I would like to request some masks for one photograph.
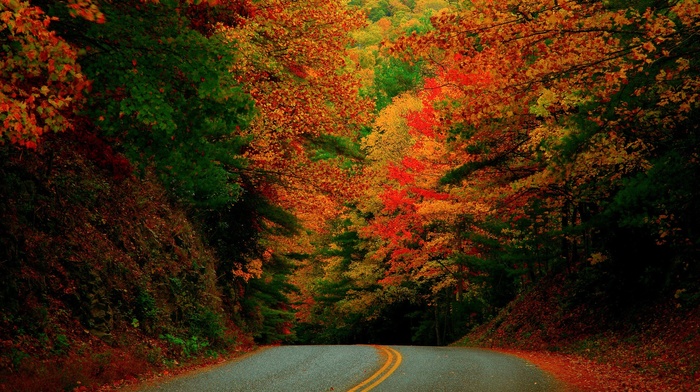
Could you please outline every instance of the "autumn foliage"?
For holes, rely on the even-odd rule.
[[[425,14],[431,25],[423,29],[417,20],[409,27],[407,10],[395,1],[385,9],[385,19],[377,18],[374,29],[385,39],[375,50],[393,56],[391,62],[357,51],[359,62],[374,63],[375,86],[366,90],[382,100],[371,132],[362,140],[368,160],[365,176],[369,189],[329,240],[328,250],[318,256],[327,266],[316,289],[319,315],[328,313],[328,299],[338,295],[345,300],[332,303],[343,321],[327,324],[343,336],[356,325],[355,316],[376,324],[391,323],[389,314],[400,308],[404,324],[413,324],[412,340],[439,342],[506,305],[519,293],[550,274],[576,273],[582,292],[574,294],[589,307],[604,301],[620,314],[639,304],[673,296],[694,301],[685,293],[697,291],[697,204],[692,201],[698,190],[689,180],[698,177],[697,152],[698,71],[697,45],[690,37],[697,33],[699,12],[697,1],[612,3],[484,1],[450,7],[438,6]],[[411,65],[421,69],[421,85],[402,84],[404,91],[377,90],[385,75],[393,75],[398,84],[408,80]],[[378,5],[370,1],[363,3],[372,14]],[[350,233],[357,236],[359,243],[346,241]],[[369,43],[370,36],[357,34]]]
[[[642,186],[659,186],[665,181],[657,177],[659,171],[673,170],[680,176],[693,176],[697,171],[692,156],[697,153],[691,113],[697,110],[697,75],[692,65],[696,59],[687,37],[697,29],[698,3],[686,0],[658,8],[637,4],[630,6],[563,2],[476,2],[462,11],[440,13],[432,18],[433,32],[399,39],[391,51],[410,59],[426,59],[436,76],[426,82],[425,89],[432,92],[431,104],[438,112],[440,130],[452,136],[451,150],[462,153],[442,183],[473,187],[472,196],[490,206],[494,218],[510,226],[500,231],[502,243],[527,251],[535,247],[545,251],[547,244],[537,244],[537,238],[552,238],[560,243],[559,256],[570,265],[588,261],[593,264],[617,256],[605,236],[640,230],[660,246],[692,240],[693,224],[680,222],[677,217],[697,214],[696,208],[675,210],[659,195],[647,194],[647,201],[639,199]],[[522,265],[534,275],[559,261],[538,257]],[[680,200],[691,196],[694,188],[667,184]],[[638,210],[642,204],[650,205],[646,217]],[[424,130],[424,121],[413,119],[413,124]],[[678,163],[680,153],[688,164]]]
[[[0,131],[0,141],[21,145],[33,149],[41,135],[48,132],[61,132],[72,127],[71,116],[80,105],[84,90],[88,87],[89,83],[77,62],[77,51],[62,38],[48,28],[52,18],[41,9],[26,2],[3,0],[0,4],[0,31],[4,48],[0,62],[2,90],[0,92],[0,120],[2,124]]]
[[[11,382],[42,390],[89,387],[134,374],[122,361],[98,375],[88,365],[55,383],[41,378],[21,384],[18,378],[111,356],[139,357],[142,371],[172,366],[173,362],[230,350],[254,339],[266,343],[292,340],[294,315],[288,295],[296,289],[288,282],[293,266],[288,254],[302,249],[285,238],[300,232],[302,218],[307,227],[321,229],[324,214],[314,217],[310,212],[321,202],[328,217],[342,204],[338,195],[354,192],[347,180],[360,156],[355,144],[369,101],[358,98],[355,77],[345,68],[344,51],[351,42],[346,33],[362,24],[361,15],[337,3],[266,1],[125,1],[73,0],[65,2],[0,2],[1,79],[0,110],[3,167],[2,235],[3,275],[18,280],[3,291],[2,377],[17,371]],[[153,349],[140,352],[106,349],[117,342],[114,337],[137,351],[154,342]],[[176,224],[159,219],[171,209],[182,209]],[[39,232],[25,218],[25,208],[45,211],[48,215],[31,213]],[[154,200],[166,212],[140,209]],[[33,284],[42,274],[52,281],[52,285]],[[49,203],[36,202],[35,186]],[[55,223],[53,212],[69,216]],[[141,184],[143,193],[129,194]],[[34,240],[42,242],[41,252],[36,250]],[[70,253],[71,246],[88,250]]]
[[[63,296],[75,281],[92,279],[118,264],[148,271],[105,301],[118,310],[112,324],[97,333],[127,332],[156,341],[181,357],[227,346],[225,331],[236,330],[261,342],[446,344],[496,315],[527,291],[543,292],[542,281],[569,281],[568,291],[556,292],[556,319],[528,332],[533,341],[564,333],[585,340],[659,301],[670,301],[682,311],[698,307],[700,234],[698,109],[700,89],[699,48],[700,5],[696,0],[587,2],[551,0],[449,2],[442,0],[127,0],[71,0],[60,2],[0,0],[0,154],[8,158],[0,169],[10,196],[1,206],[0,244],[8,244],[7,262],[0,266],[22,276],[12,294],[16,308],[65,310],[78,325],[96,323]],[[76,238],[55,228],[91,227],[100,241],[89,244],[120,256],[106,268],[91,251],[41,264],[30,246],[32,237],[52,244],[45,254],[72,254],[63,246]],[[38,346],[48,338],[63,348],[58,327],[14,328],[1,324],[11,335],[1,359],[18,369],[26,352],[47,356]],[[141,180],[162,206],[185,211],[174,220],[185,229],[164,233],[163,220],[149,208],[149,194],[138,194],[139,206],[104,197],[129,198]],[[51,199],[76,211],[84,225],[54,217]],[[520,323],[546,319],[526,299]],[[134,222],[105,212],[104,205],[129,206]],[[107,226],[124,227],[150,237],[153,243],[133,245],[134,237]],[[585,328],[596,308],[618,316]],[[193,300],[207,294],[212,301],[195,308]],[[157,266],[149,262],[146,249],[161,256]],[[10,316],[27,325],[35,314]],[[93,210],[75,207],[72,199],[84,200]],[[38,270],[48,276],[49,285],[40,282]],[[85,266],[78,274],[67,261]],[[29,229],[29,218],[45,231]]]

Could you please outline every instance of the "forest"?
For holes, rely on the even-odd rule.
[[[0,390],[87,390],[137,379],[147,372],[170,372],[270,344],[458,344],[552,351],[629,363],[660,379],[673,379],[677,391],[700,382],[700,2],[689,0],[0,0]]]

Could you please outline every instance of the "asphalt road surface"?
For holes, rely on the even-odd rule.
[[[380,392],[394,391],[401,392],[419,391],[490,392],[529,392],[562,391],[562,386],[550,376],[527,362],[515,357],[481,349],[433,347],[395,346],[359,346],[282,346],[263,349],[232,362],[217,366],[209,370],[174,378],[165,382],[143,386],[139,392],[217,392],[240,391],[270,392],[274,391],[291,392],[319,391]]]

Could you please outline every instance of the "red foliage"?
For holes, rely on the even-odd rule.
[[[450,69],[444,73],[443,78],[447,81],[455,84],[459,86],[473,86],[486,85],[491,84],[493,80],[492,76],[488,73],[465,73],[460,70],[456,69]]]
[[[402,166],[415,172],[420,172],[424,170],[426,166],[425,164],[418,160],[410,156],[407,156],[403,158],[402,163],[401,161]]]
[[[388,177],[395,180],[399,182],[400,185],[406,185],[415,181],[415,177],[409,173],[405,170],[397,166],[392,163],[388,164]]]
[[[443,95],[442,87],[435,78],[429,78],[425,79],[424,86],[424,90],[426,95],[426,99],[428,102],[432,102]]]
[[[116,153],[112,147],[95,133],[87,130],[87,127],[81,126],[74,132],[70,132],[65,135],[64,140],[74,144],[75,151],[94,163],[100,168],[109,171],[114,179],[120,181],[129,177],[133,172],[133,168],[130,162],[123,155]]]
[[[6,141],[33,149],[41,137],[50,132],[62,132],[73,127],[72,117],[83,98],[83,93],[91,84],[81,72],[77,59],[77,51],[48,27],[55,18],[46,15],[39,7],[31,6],[26,2],[9,2],[5,0],[1,2],[2,6],[0,29],[3,38],[3,49],[0,53],[0,117],[0,145]]]
[[[384,193],[380,195],[380,199],[383,201],[385,210],[390,213],[396,212],[397,210],[406,211],[411,211],[415,209],[414,200],[409,197],[406,190],[399,190],[387,188]]]
[[[410,249],[404,248],[403,247],[393,251],[391,255],[391,258],[395,260],[400,258],[400,257],[404,255],[409,254],[412,252]]]
[[[249,19],[255,16],[256,8],[254,4],[249,0],[217,0],[215,5],[210,2],[202,2],[196,5],[190,5],[187,9],[187,15],[190,22],[190,27],[206,36],[213,34],[217,29],[216,24],[220,23],[225,26],[232,27],[236,27],[245,23]]]
[[[291,63],[291,62],[287,65],[287,69],[293,74],[298,77],[304,79],[308,77],[307,73],[303,66],[300,65],[296,63]]]
[[[661,379],[650,377],[644,374],[631,371],[614,363],[601,363],[575,355],[536,351],[531,351],[507,349],[496,349],[498,351],[520,357],[536,365],[566,384],[566,391],[586,392],[621,391],[674,392],[694,390],[692,385],[672,384]]]
[[[447,194],[434,191],[433,190],[414,187],[410,188],[410,191],[418,195],[425,199],[446,200],[450,197]]]
[[[435,128],[437,123],[435,111],[432,106],[424,104],[423,110],[406,115],[407,123],[413,134],[417,133],[433,139],[436,135]]]
[[[414,240],[414,231],[416,236],[420,235],[419,231],[410,219],[405,215],[396,215],[398,216],[385,220],[376,220],[373,225],[369,226],[374,235],[378,235],[379,237],[389,241],[393,245],[399,244],[403,241]]]

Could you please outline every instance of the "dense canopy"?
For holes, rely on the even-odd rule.
[[[697,302],[700,278],[700,145],[698,123],[700,116],[700,3],[696,0],[577,1],[569,0],[351,0],[93,0],[37,1],[0,0],[0,147],[4,159],[2,189],[25,192],[8,173],[36,173],[37,188],[57,187],[53,173],[85,175],[84,181],[118,189],[120,181],[155,181],[163,190],[163,202],[182,211],[211,254],[209,295],[217,298],[182,335],[221,345],[227,319],[263,342],[350,343],[379,342],[445,344],[458,338],[541,280],[565,272],[575,277],[580,302],[604,303],[621,312],[640,302],[675,296]],[[120,300],[141,310],[122,314],[124,326],[171,343],[180,337],[154,320],[181,322],[184,306],[161,304],[156,283],[143,281]],[[64,297],[38,293],[33,278],[15,286],[19,301]],[[77,161],[107,170],[100,182],[64,163]],[[24,249],[16,224],[6,224],[1,243]],[[27,270],[31,252],[23,250],[7,255],[15,271]],[[10,203],[0,209],[5,218],[32,208]],[[187,287],[168,278],[172,296]],[[136,253],[121,240],[112,240],[133,258]],[[213,323],[221,327],[215,331],[190,327]],[[67,150],[83,157],[61,160]],[[56,268],[69,270],[67,258]],[[26,200],[18,192],[10,200]]]

